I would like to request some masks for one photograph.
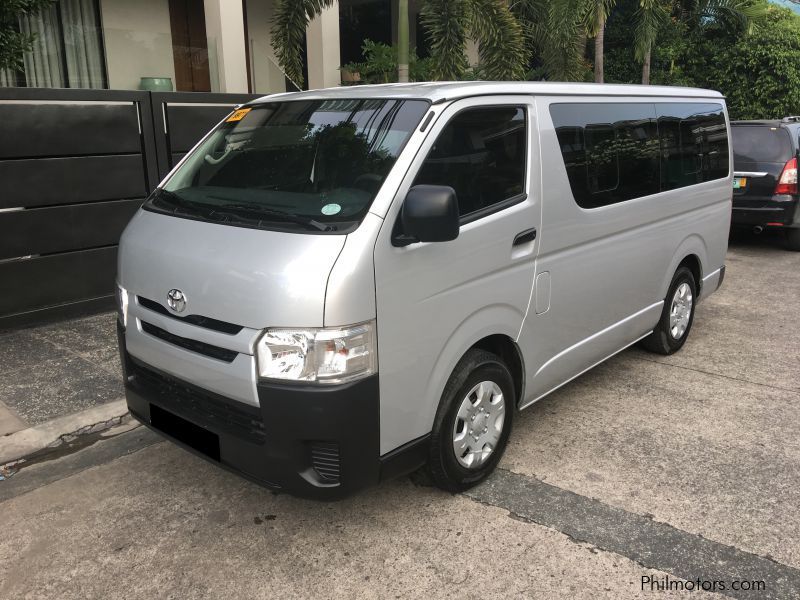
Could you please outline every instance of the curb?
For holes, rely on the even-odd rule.
[[[75,436],[100,431],[118,424],[128,412],[126,399],[119,399],[81,412],[57,418],[41,424],[22,430],[0,438],[0,465],[20,459],[45,448],[57,446]]]

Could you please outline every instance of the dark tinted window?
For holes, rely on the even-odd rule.
[[[413,184],[445,185],[454,188],[457,194],[460,214],[466,215],[522,194],[524,190],[526,151],[526,120],[524,108],[509,106],[470,109],[460,112],[451,120],[438,137]]]
[[[619,103],[572,103],[551,105],[550,110],[573,194],[578,205],[584,208],[594,208],[696,183],[727,176],[728,170],[728,150],[724,116],[721,105],[713,104]]]
[[[792,146],[789,133],[785,128],[763,125],[732,125],[731,129],[734,159],[735,163],[744,162],[769,162],[784,163],[792,157]]]
[[[655,105],[658,113],[658,129],[661,142],[662,157],[661,168],[661,190],[670,190],[725,177],[728,173],[728,145],[725,121],[721,106],[716,104],[700,104],[686,103],[664,104],[659,103]]]
[[[659,184],[658,143],[655,112],[652,104],[621,103],[617,104],[554,104],[550,108],[576,203],[585,208],[592,208],[614,203],[657,192]]]

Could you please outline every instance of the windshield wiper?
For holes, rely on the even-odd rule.
[[[252,204],[226,204],[212,211],[212,216],[215,215],[229,216],[233,214],[240,216],[246,215],[246,218],[253,221],[272,220],[285,221],[294,223],[325,232],[335,231],[337,228],[335,225],[325,224],[308,217]]]
[[[208,217],[210,206],[198,204],[187,200],[175,193],[159,188],[155,193],[151,199],[151,203],[157,202],[162,203],[174,213],[180,208],[185,210],[193,214]]]

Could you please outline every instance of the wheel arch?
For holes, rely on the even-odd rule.
[[[525,373],[524,358],[518,345],[511,337],[503,334],[492,334],[479,340],[468,349],[465,353],[474,348],[485,350],[494,354],[500,357],[506,365],[511,373],[514,385],[515,397],[515,406],[519,406],[524,393],[525,377]]]
[[[431,399],[429,414],[424,417],[431,428],[441,402],[442,395],[449,379],[458,363],[468,351],[474,348],[480,348],[497,354],[506,361],[515,384],[516,406],[523,395],[525,379],[522,353],[514,340],[524,317],[515,307],[508,305],[493,305],[482,308],[465,319],[443,346],[436,363],[432,368],[426,388],[426,396]]]
[[[663,280],[660,292],[659,299],[665,298],[670,284],[675,273],[681,266],[687,266],[692,272],[696,284],[698,297],[701,297],[702,281],[708,262],[708,255],[706,245],[702,237],[698,235],[694,234],[685,239],[678,247],[674,254]]]

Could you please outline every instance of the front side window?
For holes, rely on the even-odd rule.
[[[414,181],[414,185],[423,184],[449,186],[456,191],[460,216],[469,215],[521,197],[525,189],[526,141],[526,120],[524,108],[515,106],[469,108],[456,114],[438,136]]]
[[[145,208],[185,217],[248,227],[293,230],[301,229],[342,233],[354,228],[364,216],[406,142],[429,106],[428,101],[371,99],[272,102],[245,108],[234,113],[205,140],[160,190],[156,190]]]

